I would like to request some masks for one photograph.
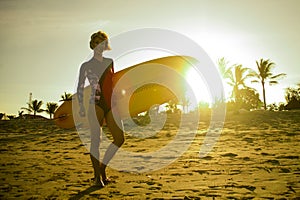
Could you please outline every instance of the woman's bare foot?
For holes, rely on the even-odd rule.
[[[100,163],[100,172],[102,179],[103,180],[107,179],[106,172],[106,165],[105,165],[102,163]]]
[[[100,166],[100,172],[103,183],[106,185],[113,182],[113,181],[110,180],[106,175],[106,165],[105,165],[101,163]]]
[[[94,185],[98,187],[102,187],[101,188],[105,186],[104,182],[99,178],[101,177],[95,177],[94,180]]]

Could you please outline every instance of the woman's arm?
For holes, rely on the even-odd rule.
[[[84,65],[82,65],[80,69],[78,84],[77,89],[77,96],[80,108],[79,114],[81,115],[79,116],[85,116],[85,109],[83,104],[84,92],[84,86],[87,75]]]

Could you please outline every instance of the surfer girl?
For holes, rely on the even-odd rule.
[[[91,160],[94,172],[95,185],[103,186],[110,182],[106,175],[106,166],[115,154],[120,146],[124,143],[124,134],[121,128],[119,128],[118,124],[120,120],[114,118],[111,109],[112,104],[111,100],[112,92],[112,76],[114,72],[113,60],[109,58],[103,57],[103,52],[110,49],[107,34],[101,31],[92,34],[90,40],[90,47],[93,51],[93,57],[88,61],[82,64],[80,70],[77,91],[80,108],[80,116],[83,117],[87,115],[89,121],[91,138],[90,155]],[[102,127],[104,118],[113,138],[113,141],[106,150],[102,162],[100,162],[100,155],[99,148],[100,144]],[[89,101],[89,106],[86,110],[83,103],[84,95],[84,85],[87,78],[92,88]]]

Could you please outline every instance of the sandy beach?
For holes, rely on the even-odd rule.
[[[0,199],[139,199],[300,199],[300,111],[271,112],[267,111],[257,111],[237,114],[227,116],[221,136],[211,152],[203,158],[199,158],[199,150],[205,136],[209,122],[209,117],[202,116],[198,125],[197,134],[188,150],[174,162],[164,168],[150,172],[140,173],[129,172],[108,168],[107,173],[114,182],[102,188],[95,187],[91,181],[93,174],[88,151],[82,143],[75,129],[67,130],[59,128],[50,120],[22,120],[0,121],[0,175]],[[154,136],[142,139],[127,135],[123,148],[128,151],[137,152],[151,152],[167,144],[176,135],[176,122],[169,120],[161,132]],[[121,162],[126,163],[126,159]]]

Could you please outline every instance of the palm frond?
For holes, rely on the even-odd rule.
[[[285,73],[281,73],[270,77],[270,79],[276,79],[283,78],[287,75]]]
[[[274,81],[269,81],[269,85],[273,85],[278,84],[278,81],[272,80]]]
[[[252,80],[251,83],[259,83],[261,81],[256,80]]]
[[[49,114],[54,114],[54,113],[58,107],[57,103],[48,102],[47,105],[47,109],[45,111]]]
[[[67,93],[65,91],[63,95],[61,95],[61,100],[58,101],[67,101],[72,100],[72,94],[71,93]]]
[[[25,107],[21,107],[22,110],[26,110],[27,111],[32,112],[32,109]]]

